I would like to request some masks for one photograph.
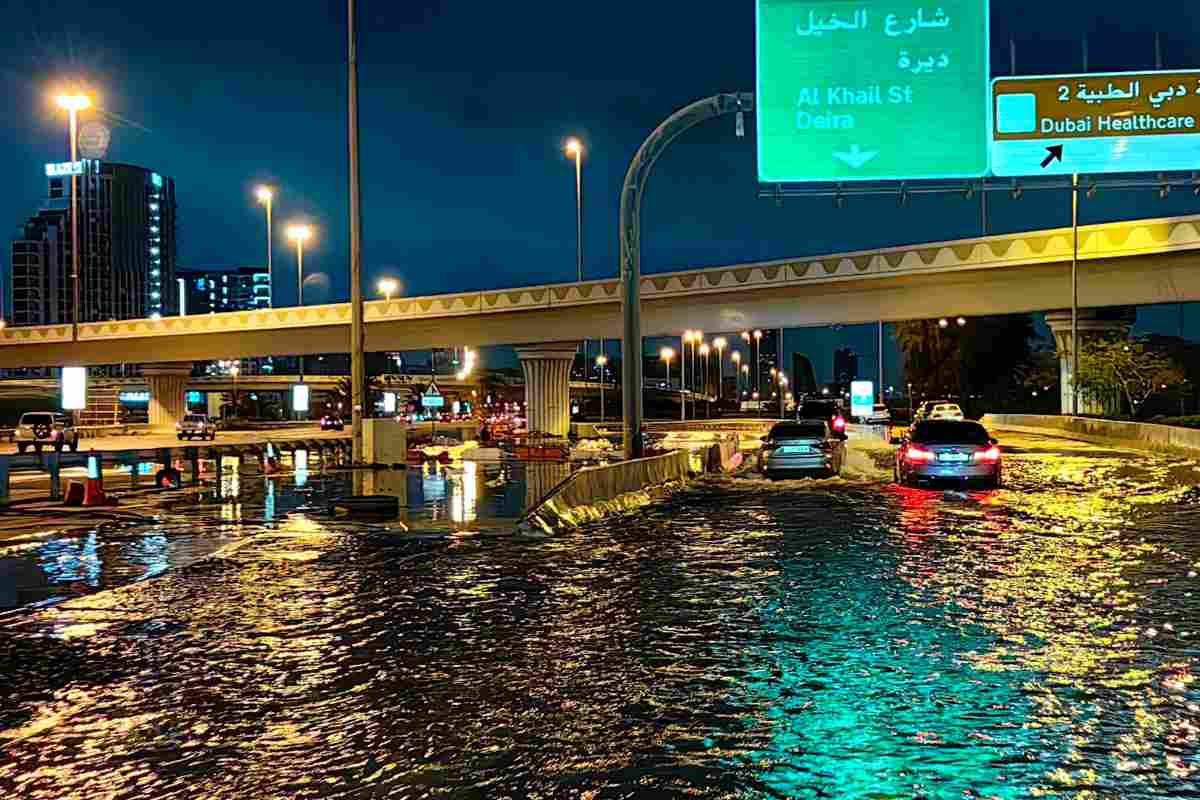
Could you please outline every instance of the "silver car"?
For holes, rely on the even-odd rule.
[[[216,440],[216,427],[206,414],[188,413],[176,426],[178,440],[197,438],[203,440]]]
[[[845,434],[833,432],[824,420],[801,420],[796,422],[782,422],[775,425],[764,441],[759,457],[759,468],[762,474],[771,479],[791,474],[810,474],[817,473],[828,476],[839,474],[845,459]]]
[[[61,413],[45,412],[30,412],[22,415],[14,432],[14,438],[19,452],[24,453],[30,446],[39,452],[46,446],[60,451],[66,446],[73,452],[78,450],[78,433],[69,417]]]
[[[952,481],[957,483],[978,482],[989,488],[1000,488],[1002,473],[1002,458],[998,443],[981,424],[971,421],[926,419],[916,423],[899,443],[895,461],[895,478],[898,483],[911,486],[923,483]]]

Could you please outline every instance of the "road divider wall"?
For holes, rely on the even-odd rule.
[[[653,500],[654,494],[664,492],[681,485],[691,477],[690,456],[686,450],[676,450],[662,455],[583,468],[573,473],[526,513],[521,526],[550,532],[565,527],[571,527],[609,515],[646,505]]]
[[[1200,452],[1200,429],[1193,429],[1154,424],[1070,416],[1019,414],[987,414],[980,421],[988,430],[1001,429],[1058,434],[1096,443],[1114,443],[1147,450]]]

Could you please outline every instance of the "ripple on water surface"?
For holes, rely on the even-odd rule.
[[[1197,795],[1199,695],[1196,684],[1197,509],[1164,495],[1139,504],[1128,487],[1105,486],[1122,466],[1097,457],[1094,472],[1072,475],[1033,448],[1009,457],[1006,491],[950,495],[862,481],[795,482],[723,481],[698,485],[651,509],[548,539],[457,537],[412,539],[375,528],[298,517],[244,531],[243,544],[156,580],[85,598],[22,620],[0,634],[7,665],[0,786],[21,797],[712,797],[1149,798]],[[1163,463],[1152,460],[1139,480],[1152,488]]]

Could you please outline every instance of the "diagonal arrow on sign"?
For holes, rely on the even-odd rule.
[[[834,152],[832,156],[842,161],[851,167],[856,169],[862,166],[874,158],[878,155],[878,151],[864,151],[856,144],[850,146],[849,152]]]

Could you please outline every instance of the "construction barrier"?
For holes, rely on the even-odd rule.
[[[103,487],[103,474],[101,458],[93,449],[89,454],[87,460],[87,475],[82,502],[84,507],[108,505],[109,502]]]

